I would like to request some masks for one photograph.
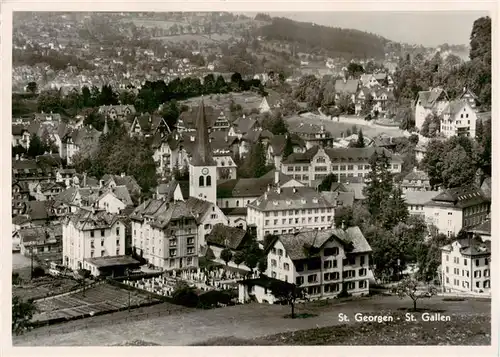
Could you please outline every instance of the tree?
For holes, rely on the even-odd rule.
[[[374,104],[374,99],[370,92],[368,94],[364,101],[363,102],[361,112],[362,115],[366,115],[372,112]]]
[[[353,209],[352,207],[347,206],[342,206],[339,208],[335,209],[334,221],[335,227],[340,228],[338,227],[343,227],[346,229],[350,227],[355,226],[354,222]]]
[[[249,154],[246,160],[247,161],[248,177],[253,177],[257,178],[262,176],[267,173],[266,162],[266,155],[264,146],[260,138],[252,147]]]
[[[444,157],[445,149],[445,145],[442,141],[438,140],[430,140],[427,145],[427,150],[425,155],[421,162],[421,166],[424,171],[428,174],[430,182],[431,187],[435,188],[442,185],[443,180],[442,175],[442,171],[443,165],[442,158]]]
[[[164,119],[168,126],[171,130],[176,127],[178,119],[180,115],[180,109],[178,104],[176,100],[172,100],[167,103],[164,104],[161,113],[162,118]]]
[[[36,93],[38,89],[37,83],[33,81],[32,81],[28,83],[26,89],[27,91],[33,94],[37,94]]]
[[[383,226],[387,229],[391,229],[400,223],[406,222],[409,216],[408,208],[404,199],[402,196],[402,190],[398,187],[393,189],[389,199],[383,203],[385,207],[381,212],[381,219]]]
[[[292,140],[290,134],[285,134],[286,137],[285,142],[285,146],[283,150],[283,159],[287,158],[289,155],[293,153],[293,145]]]
[[[413,302],[413,311],[417,311],[417,301],[422,298],[430,296],[436,294],[436,290],[432,287],[427,292],[423,292],[418,289],[419,284],[418,281],[413,278],[406,278],[397,285],[396,290],[398,296],[402,299],[406,297],[410,297]]]
[[[244,263],[245,259],[245,255],[243,251],[239,251],[235,253],[234,256],[233,260],[236,265],[238,266],[243,263]]]
[[[405,267],[407,263],[405,257],[404,243],[399,240],[394,233],[379,226],[372,225],[365,230],[365,236],[372,249],[372,260],[375,266],[374,271],[375,275],[383,280],[390,278],[396,278]]]
[[[442,173],[441,171],[443,186],[447,188],[461,187],[466,186],[473,185],[475,178],[476,169],[475,164],[470,156],[461,145],[457,145],[450,151],[445,154],[442,163]]]
[[[390,196],[392,191],[393,178],[391,173],[389,170],[390,165],[388,157],[383,150],[381,153],[375,152],[370,159],[369,162],[371,169],[367,176],[368,183],[364,189],[364,195],[366,196],[367,206],[370,213],[373,217],[379,217],[383,210],[383,206]]]
[[[46,150],[46,146],[35,132],[32,137],[30,139],[30,144],[27,153],[28,156],[34,158],[39,155],[43,155],[44,154]]]
[[[352,62],[348,64],[347,70],[349,77],[354,79],[358,78],[365,72],[363,67],[362,65],[357,63]]]
[[[223,249],[220,254],[220,258],[226,263],[227,266],[229,262],[230,262],[233,257],[233,255],[232,251],[228,248],[227,247]]]
[[[283,119],[282,113],[279,111],[277,111],[274,118],[272,118],[272,125],[270,129],[271,132],[275,135],[282,135],[287,133],[288,132],[287,127],[284,120]]]
[[[35,312],[37,312],[37,308],[32,300],[24,301],[18,296],[12,296],[12,332],[19,335],[32,328],[33,326],[32,319]]]
[[[318,190],[321,191],[330,191],[331,189],[332,184],[338,182],[337,175],[330,173],[324,177],[321,183],[318,187]]]
[[[259,260],[258,265],[258,267],[257,267],[260,273],[263,274],[266,272],[267,268],[267,256],[263,255]]]
[[[291,309],[291,319],[295,318],[295,305],[296,301],[305,297],[305,290],[294,284],[273,280],[270,285],[270,289],[272,293],[278,301],[286,303],[290,305]]]
[[[190,287],[186,282],[181,282],[176,285],[172,294],[172,298],[174,303],[185,306],[190,307],[197,307],[199,300],[199,298],[195,291],[193,287]]]
[[[482,17],[474,21],[473,26],[470,37],[470,48],[469,57],[471,61],[477,59],[487,62],[491,63],[491,18],[487,16],[486,17]]]

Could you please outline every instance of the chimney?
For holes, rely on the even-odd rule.
[[[274,183],[275,185],[279,185],[279,171],[276,169],[274,173]]]
[[[125,177],[125,173],[122,172],[121,175],[122,178]]]

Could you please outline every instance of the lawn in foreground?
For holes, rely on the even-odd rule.
[[[490,319],[489,315],[456,314],[451,316],[451,322],[406,322],[403,317],[399,321],[380,323],[357,323],[288,332],[248,340],[231,337],[218,338],[192,345],[201,346],[230,346],[263,345],[390,345],[491,345]]]

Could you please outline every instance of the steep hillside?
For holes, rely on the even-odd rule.
[[[285,41],[297,44],[297,51],[306,52],[311,52],[322,51],[327,52],[329,56],[352,58],[375,58],[379,59],[384,58],[384,47],[389,41],[383,37],[357,30],[336,28],[323,26],[310,23],[299,22],[284,18],[273,18],[271,24],[263,26],[257,30],[257,34],[268,40]]]

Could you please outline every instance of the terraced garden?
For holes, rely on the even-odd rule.
[[[116,311],[125,308],[129,306],[129,291],[106,283],[103,283],[85,290],[85,292],[81,291],[76,292],[65,295],[61,295],[41,300],[35,302],[39,312],[33,316],[33,321],[43,322],[55,319],[71,319],[77,317],[91,315],[109,311]],[[130,291],[130,307],[135,307],[150,302],[159,301],[145,293],[134,291]]]

